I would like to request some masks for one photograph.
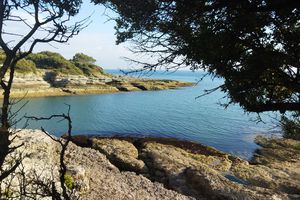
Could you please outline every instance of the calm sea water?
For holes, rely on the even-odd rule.
[[[265,123],[257,123],[253,121],[257,116],[255,114],[249,115],[244,113],[242,109],[237,106],[231,106],[226,109],[217,104],[227,101],[222,98],[225,94],[217,91],[207,96],[195,98],[202,94],[204,89],[210,89],[224,82],[220,79],[214,79],[213,82],[209,76],[196,86],[172,90],[156,91],[142,91],[136,92],[80,96],[36,98],[30,99],[28,104],[20,113],[35,116],[48,116],[52,114],[59,114],[68,110],[65,104],[71,105],[71,114],[73,121],[73,134],[82,134],[117,135],[150,136],[171,137],[199,142],[242,157],[249,158],[254,150],[258,147],[253,141],[256,134],[270,134],[275,132],[271,120],[268,116],[263,116]],[[149,78],[159,78],[179,80],[195,82],[204,75],[200,72],[179,71],[175,73],[164,73],[160,72],[153,75]],[[29,128],[39,128],[42,126],[54,134],[59,136],[66,131],[66,123],[53,120],[46,122],[30,122]],[[111,73],[118,74],[118,70],[107,70]],[[17,126],[22,127],[24,120]]]

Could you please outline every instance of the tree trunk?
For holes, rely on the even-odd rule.
[[[10,123],[9,116],[10,96],[10,91],[12,86],[14,73],[14,66],[12,66],[10,72],[9,76],[9,80],[7,84],[2,80],[1,79],[0,84],[3,90],[4,90],[3,95],[3,99],[1,111],[2,111],[1,115],[1,119],[0,138],[0,167],[1,169],[5,160],[5,159],[9,152],[9,146],[11,142],[10,142],[9,138],[10,132],[9,133]]]
[[[2,168],[4,162],[7,155],[8,155],[10,142],[9,137],[9,132],[7,128],[1,127],[0,130],[0,168]]]
[[[6,156],[7,156],[9,149],[10,142],[9,139],[9,131],[8,129],[10,128],[9,119],[9,104],[10,90],[7,86],[6,88],[5,86],[3,95],[4,95],[2,106],[1,120],[0,137],[0,167],[2,166]]]

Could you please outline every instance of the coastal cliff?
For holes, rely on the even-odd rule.
[[[95,64],[96,60],[90,56],[80,53],[75,54],[73,58],[68,60],[58,53],[47,51],[37,53],[33,53],[18,62],[15,67],[15,71],[13,87],[11,93],[11,97],[15,98],[30,97],[55,96],[80,95],[89,94],[111,93],[123,91],[159,90],[170,89],[194,85],[191,83],[169,80],[162,80],[150,79],[136,78],[125,76],[115,76],[104,71],[103,68]],[[5,56],[4,52],[0,48],[0,64],[4,61]],[[8,80],[8,74],[4,79]]]
[[[122,76],[114,76],[109,74],[93,76],[80,75],[58,74],[48,70],[39,70],[35,73],[16,73],[15,75],[13,87],[11,93],[11,97],[15,98],[28,97],[58,96],[93,94],[111,93],[133,91],[156,90],[174,89],[180,87],[190,86],[194,84],[185,82],[169,80],[163,80],[149,79],[137,78]]]

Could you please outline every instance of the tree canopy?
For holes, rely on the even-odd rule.
[[[83,73],[81,70],[76,67],[73,63],[66,59],[61,55],[60,54],[48,51],[44,51],[39,53],[28,55],[27,59],[32,61],[36,64],[37,68],[44,69],[49,69],[54,71],[54,72],[66,74],[77,75],[82,75]]]
[[[73,57],[72,61],[75,62],[80,62],[93,64],[97,61],[92,57],[82,53],[76,53]]]
[[[156,63],[141,62],[143,70],[153,70],[162,65],[168,69],[188,66],[193,70],[202,69],[215,76],[224,78],[225,82],[219,88],[227,94],[231,103],[237,103],[247,111],[253,112],[276,111],[300,111],[300,21],[299,2],[291,0],[266,0],[250,1],[246,0],[234,1],[202,0],[149,0],[145,1],[139,0],[92,0],[98,4],[103,4],[119,14],[115,19],[116,25],[117,44],[130,40],[134,45],[133,51],[137,53],[154,53],[159,57]]]

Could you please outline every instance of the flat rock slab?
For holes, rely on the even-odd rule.
[[[119,169],[127,171],[132,171],[142,173],[147,173],[148,170],[143,161],[138,159],[139,154],[137,149],[133,144],[129,142],[124,140],[104,138],[105,139],[98,139],[94,138],[92,141],[92,146],[93,148],[98,150],[102,153],[106,155],[112,163],[116,165]]]
[[[197,199],[258,199],[296,199],[300,198],[299,166],[300,162],[299,155],[300,149],[298,149],[299,142],[290,140],[276,139],[272,140],[264,138],[257,138],[258,143],[263,146],[250,163],[237,157],[221,152],[213,148],[197,144],[192,142],[169,139],[149,138],[102,138],[98,140],[93,140],[94,146],[102,146],[100,151],[105,151],[105,154],[112,155],[118,158],[118,154],[140,160],[143,160],[148,169],[147,177],[154,181],[159,181],[169,188],[185,195],[192,196]],[[259,164],[258,161],[265,161]],[[122,159],[128,163],[128,160]]]

